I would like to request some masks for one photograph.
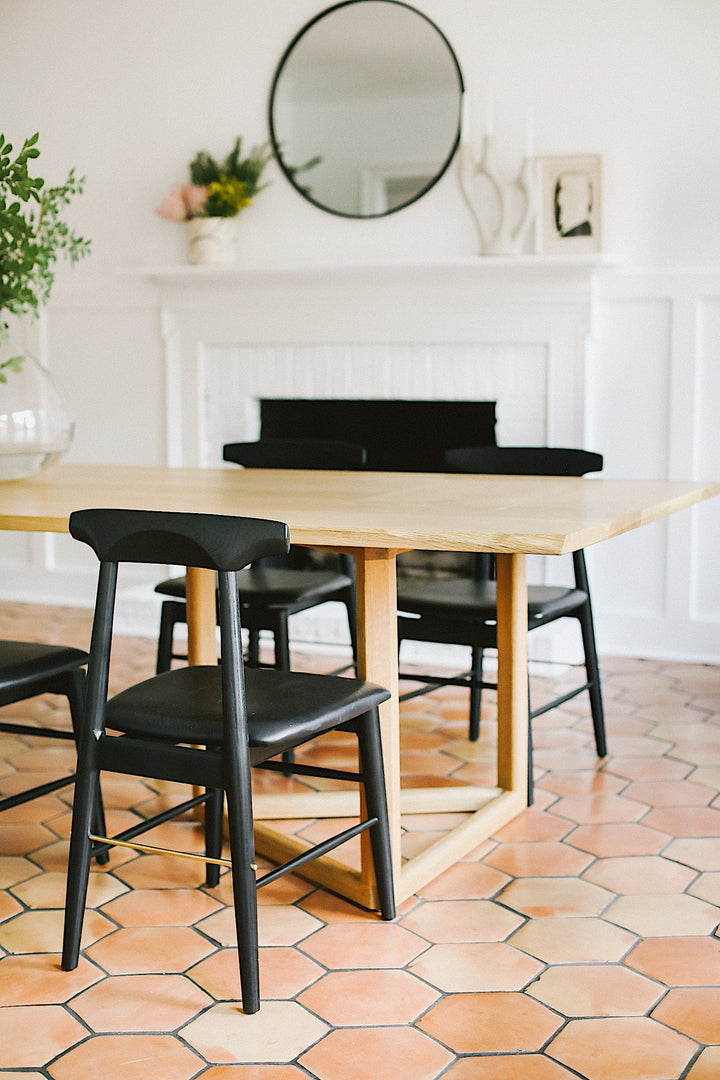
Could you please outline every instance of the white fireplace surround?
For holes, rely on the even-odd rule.
[[[599,258],[531,258],[464,260],[433,265],[393,264],[338,267],[178,268],[143,271],[158,286],[165,357],[167,456],[172,465],[221,466],[223,442],[256,439],[259,433],[260,398],[369,398],[417,400],[491,400],[497,402],[497,439],[500,444],[583,445],[585,433],[585,388],[594,276],[600,265]],[[294,637],[326,642],[346,638],[343,616],[327,608],[294,619]],[[554,656],[560,636],[549,633],[539,655]],[[569,647],[575,660],[579,655],[574,637]]]

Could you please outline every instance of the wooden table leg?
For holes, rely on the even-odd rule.
[[[528,725],[527,636],[528,632],[527,605],[526,556],[522,554],[498,554],[496,558],[497,576],[498,704],[498,786],[509,791],[527,791]]]
[[[188,664],[217,664],[216,624],[215,575],[213,571],[200,568],[188,567],[186,573],[186,595],[188,638]]]
[[[363,549],[355,552],[358,638],[358,675],[390,690],[392,697],[380,707],[380,713],[390,830],[396,880],[400,870],[400,754],[399,729],[396,551],[381,549]],[[374,881],[368,842],[363,848],[362,873],[364,881]]]

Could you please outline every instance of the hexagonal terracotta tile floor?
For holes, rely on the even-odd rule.
[[[226,874],[217,889],[204,888],[202,868],[165,857],[115,851],[108,867],[94,868],[81,959],[76,972],[61,972],[59,958],[71,788],[0,816],[0,1076],[30,1080],[145,1080],[150,1075],[185,1080],[501,1080],[718,1080],[720,1071],[720,669],[607,658],[602,662],[610,756],[597,762],[586,705],[581,699],[536,720],[536,803],[406,902],[391,925],[293,875],[260,894],[261,1011],[252,1017],[241,1013],[231,880]],[[455,687],[403,704],[403,761],[408,785],[456,784],[491,775],[496,734],[495,705],[488,694],[482,740],[471,746],[466,739],[467,696]],[[0,740],[0,793],[51,778],[69,752],[6,734]],[[172,786],[108,777],[105,805],[119,827],[179,798]],[[49,626],[53,639],[87,645],[87,613],[3,605],[10,637]],[[153,669],[154,642],[125,639],[113,667],[114,686]],[[444,823],[416,813],[405,820],[405,851],[422,851]],[[186,819],[161,830],[197,849],[202,838],[195,822]],[[18,707],[17,716],[36,715],[67,723],[61,706],[40,701]],[[337,658],[296,652],[295,665],[317,670],[337,666]],[[287,822],[287,830],[322,836],[325,822]],[[339,761],[347,751],[340,740],[322,751]],[[263,791],[280,780],[264,776]]]

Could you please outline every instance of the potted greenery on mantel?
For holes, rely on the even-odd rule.
[[[54,460],[70,446],[73,429],[48,374],[35,358],[12,343],[10,326],[26,315],[38,316],[41,308],[50,298],[58,259],[63,258],[74,264],[89,253],[90,242],[77,235],[63,219],[63,212],[74,196],[83,192],[83,182],[72,169],[63,184],[54,187],[46,186],[43,178],[30,176],[29,164],[39,156],[37,132],[26,140],[14,158],[12,144],[0,134],[0,479],[13,479],[28,475]]]
[[[237,241],[236,220],[241,211],[251,204],[255,195],[267,185],[260,182],[264,169],[273,156],[268,143],[253,147],[245,158],[242,153],[242,138],[238,137],[226,158],[219,162],[206,151],[200,151],[189,165],[190,183],[176,185],[155,211],[166,219],[188,223],[188,259],[192,264],[227,264],[235,262],[237,257]]]

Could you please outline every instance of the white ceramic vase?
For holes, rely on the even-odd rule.
[[[9,358],[20,355],[24,356],[20,370],[2,369],[7,381],[0,384],[0,481],[19,479],[32,475],[56,460],[70,448],[74,432],[74,425],[48,371],[32,356],[12,348],[12,343],[6,340],[0,346],[0,363]]]
[[[237,261],[238,248],[237,241],[237,217],[199,217],[191,219],[187,222],[188,248],[188,258],[190,263],[196,265],[230,265]]]

